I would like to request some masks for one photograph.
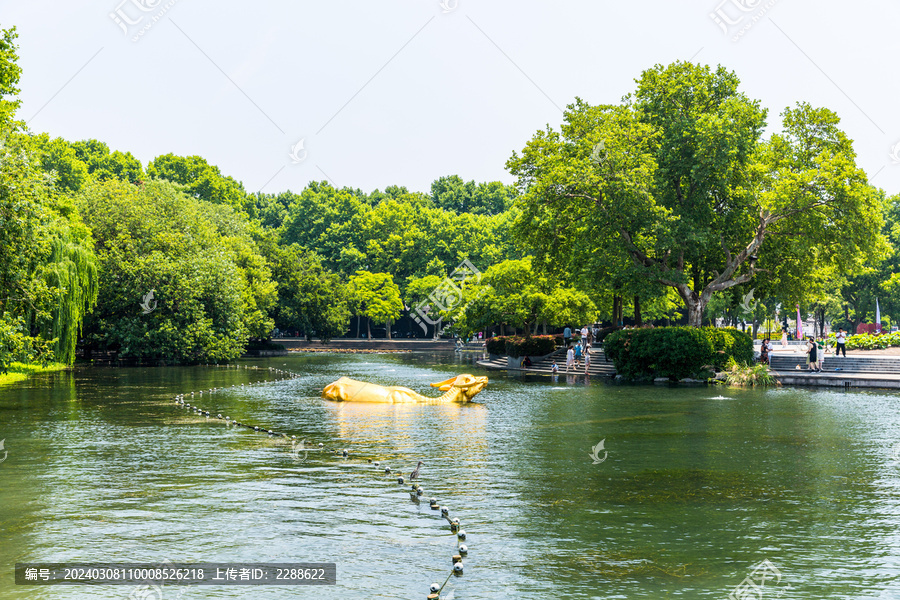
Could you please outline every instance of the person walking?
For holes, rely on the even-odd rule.
[[[840,328],[838,333],[836,335],[836,342],[835,357],[839,356],[842,351],[845,359],[846,357],[846,335],[843,328]]]
[[[582,353],[582,346],[579,344],[574,344],[574,355],[575,367],[576,369],[580,368],[580,364]]]
[[[781,341],[782,349],[787,349],[788,345],[788,336],[787,329],[783,327],[782,332]]]
[[[589,335],[589,330],[586,325],[581,328],[581,338],[582,350],[585,350],[589,341],[588,337]]]
[[[591,345],[587,344],[585,351],[584,359],[585,365],[585,374],[587,375],[589,374],[589,370],[591,359]]]
[[[574,366],[575,360],[574,350],[572,346],[568,346],[566,362],[566,372],[568,372],[570,368]]]
[[[769,364],[769,352],[768,337],[762,341],[761,347],[760,362],[763,364]]]
[[[564,339],[564,343],[565,347],[569,347],[571,341],[572,333],[571,328],[567,325],[564,329],[563,335]]]

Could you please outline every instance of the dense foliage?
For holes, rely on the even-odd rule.
[[[614,362],[617,373],[627,378],[638,379],[665,377],[676,379],[697,376],[708,366],[720,371],[731,358],[740,363],[752,363],[754,355],[752,341],[748,335],[734,329],[723,328],[664,327],[666,328],[628,329],[608,334],[604,343],[604,353]]]
[[[767,111],[740,91],[738,77],[725,69],[678,62],[646,70],[638,80],[636,92],[618,105],[593,106],[579,99],[567,109],[560,130],[542,129],[507,164],[523,191],[522,212],[515,231],[547,270],[587,277],[601,287],[648,298],[675,292],[684,304],[689,325],[700,326],[705,308],[713,296],[749,283],[781,295],[784,302],[812,299],[808,284],[811,271],[859,272],[865,260],[877,260],[887,248],[881,230],[883,193],[871,186],[835,113],[803,103],[782,112],[781,130],[764,139]],[[583,241],[590,240],[591,252],[584,251]]]
[[[552,336],[541,335],[537,336],[496,336],[487,340],[486,345],[487,350],[490,354],[501,355],[507,355],[511,357],[521,357],[525,356],[538,357],[547,355],[563,344],[562,336]]]
[[[885,349],[891,347],[900,347],[900,332],[894,332],[877,335],[866,333],[846,336],[845,346],[847,350],[863,349],[864,350]],[[834,346],[836,343],[836,335],[832,333],[828,336],[829,346]]]
[[[267,315],[275,306],[276,288],[264,259],[260,256],[248,232],[246,219],[229,208],[188,197],[176,185],[162,181],[149,181],[140,186],[114,181],[90,185],[78,198],[78,206],[97,239],[95,251],[100,265],[100,300],[85,329],[86,344],[91,349],[118,351],[121,357],[193,362],[230,360],[240,355],[250,337],[267,337],[273,323]]]
[[[889,197],[869,185],[835,113],[801,103],[783,112],[781,129],[764,138],[768,117],[758,101],[745,97],[734,73],[682,62],[650,69],[640,76],[635,93],[614,106],[592,106],[578,99],[568,108],[561,129],[541,131],[507,164],[519,184],[467,181],[455,174],[436,178],[426,193],[395,185],[370,192],[313,181],[299,192],[248,193],[242,184],[200,156],[159,155],[145,166],[132,154],[93,139],[72,141],[30,130],[16,118],[20,74],[14,28],[0,31],[0,367],[13,360],[73,362],[77,349],[172,362],[223,361],[239,356],[251,341],[265,340],[276,330],[327,340],[342,335],[391,335],[392,324],[412,314],[430,335],[494,330],[527,336],[490,340],[489,350],[516,356],[546,354],[556,342],[535,334],[607,320],[619,327],[623,318],[680,319],[697,326],[704,313],[762,320],[798,302],[819,320],[842,320],[849,328],[873,319],[876,296],[885,315],[900,308],[900,224],[900,196]],[[649,333],[601,329],[629,372],[681,374],[697,363],[724,365],[722,356],[745,357],[747,344],[733,334],[675,329]],[[853,336],[849,347],[889,343]],[[753,285],[760,300],[749,307],[745,295]]]
[[[0,371],[13,360],[61,361],[68,363],[74,360],[77,339],[84,319],[95,303],[98,291],[98,276],[90,232],[83,223],[70,198],[56,187],[54,178],[43,173],[34,158],[32,140],[21,132],[22,125],[13,120],[18,101],[5,99],[16,94],[19,70],[15,63],[15,30],[0,31],[0,102],[0,243]]]

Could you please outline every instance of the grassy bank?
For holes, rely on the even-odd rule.
[[[0,373],[0,385],[8,384],[24,380],[30,375],[37,373],[58,371],[68,369],[67,365],[60,363],[50,363],[45,366],[15,362],[10,364],[6,373]]]

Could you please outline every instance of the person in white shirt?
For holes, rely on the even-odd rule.
[[[589,330],[587,326],[584,326],[581,330],[581,338],[582,350],[586,349],[588,342],[588,338]]]
[[[845,345],[846,341],[846,335],[842,327],[836,335],[836,342],[835,357],[839,356],[840,352],[843,351],[843,356],[846,357],[846,349]]]
[[[567,351],[566,366],[566,371],[569,371],[570,367],[574,367],[575,361],[575,355],[573,346],[569,346]]]

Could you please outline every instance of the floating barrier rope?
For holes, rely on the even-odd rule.
[[[175,396],[175,403],[199,415],[203,415],[208,419],[213,418],[225,421],[228,426],[243,427],[259,433],[266,433],[270,437],[280,437],[296,443],[296,436],[248,423],[240,422],[219,412],[214,415],[210,411],[185,401],[186,398],[192,399],[201,397],[205,391],[209,394],[300,378],[299,374],[269,366],[268,371],[274,375],[283,377],[237,385],[221,388],[215,387],[195,392],[183,393]],[[442,591],[453,575],[460,576],[464,573],[463,557],[467,556],[468,548],[464,542],[467,536],[466,532],[462,530],[459,518],[449,516],[449,507],[439,505],[437,498],[430,496],[429,503],[431,510],[440,510],[441,517],[448,522],[450,531],[456,534],[456,553],[451,556],[452,568],[442,584],[431,583],[427,600],[440,600]],[[425,491],[420,484],[413,482],[409,491],[411,501],[419,503],[421,497],[425,495]],[[258,366],[206,364],[218,368],[229,368],[259,371]],[[345,449],[333,449],[333,455],[349,459],[349,451]],[[378,469],[381,465],[380,461],[369,458],[366,460]],[[319,443],[318,448],[326,453],[332,453],[331,449],[325,448],[323,443]],[[405,478],[401,474],[397,478],[398,485],[405,485]],[[391,475],[391,468],[385,464],[384,475]],[[415,479],[418,475],[418,468],[410,479]]]

